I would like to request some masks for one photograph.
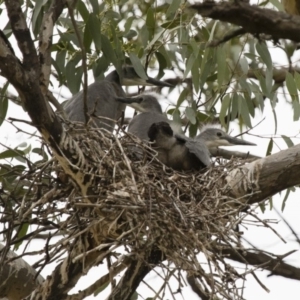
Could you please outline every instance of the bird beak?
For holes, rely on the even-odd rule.
[[[143,107],[139,103],[143,101],[143,97],[136,97],[132,98],[122,97],[116,97],[116,100],[122,103],[124,103],[136,110],[140,112],[144,112],[145,111]]]
[[[235,145],[243,145],[256,146],[256,144],[251,142],[234,137],[232,137],[228,135],[228,136],[221,138],[228,142],[228,145],[234,146]]]
[[[134,86],[138,85],[145,86],[151,86],[168,87],[173,87],[175,86],[166,82],[160,81],[150,77],[146,78],[148,79],[139,78],[141,77],[137,77],[135,78],[123,78],[122,83],[122,85],[127,86]]]
[[[173,87],[175,86],[166,82],[160,81],[150,77],[147,77],[149,78],[145,81],[149,84],[147,85],[152,85],[162,87]]]
[[[143,97],[136,97],[132,98],[124,97],[116,97],[116,100],[122,103],[129,104],[135,103],[139,103],[143,101]]]

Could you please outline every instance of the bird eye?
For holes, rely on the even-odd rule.
[[[217,136],[220,137],[222,136],[222,133],[221,132],[217,132]]]

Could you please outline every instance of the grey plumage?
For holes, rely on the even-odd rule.
[[[140,112],[139,114],[134,117],[131,121],[128,126],[128,131],[138,137],[142,140],[148,140],[148,133],[149,129],[153,123],[164,122],[169,123],[171,127],[176,133],[181,131],[180,125],[175,123],[170,120],[163,114],[162,109],[155,95],[147,94],[143,94],[133,98],[118,98],[117,100],[122,103],[124,103]]]
[[[133,67],[127,66],[122,69],[123,73],[121,77],[119,75],[116,70],[107,75],[104,80],[96,81],[88,86],[87,95],[88,114],[92,114],[94,123],[92,123],[92,126],[101,128],[105,128],[110,131],[113,131],[115,123],[121,116],[122,112],[126,108],[126,104],[115,100],[119,97],[127,97],[123,89],[122,90],[122,85],[139,85],[173,86],[169,84],[150,77],[143,79],[138,76]],[[81,91],[68,100],[64,107],[65,111],[70,120],[76,121],[85,122],[85,119],[83,105],[83,91]]]
[[[150,141],[152,141],[154,149],[158,152],[157,157],[161,162],[170,167],[176,170],[193,170],[191,169],[199,170],[210,165],[210,154],[206,146],[202,140],[197,140],[189,138],[183,135],[174,134],[169,124],[165,122],[153,123],[150,128],[148,133]]]

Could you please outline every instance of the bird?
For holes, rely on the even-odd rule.
[[[148,137],[157,153],[157,157],[161,162],[175,170],[185,171],[190,170],[200,170],[211,165],[211,158],[210,150],[220,146],[245,145],[256,145],[256,144],[231,136],[226,133],[221,129],[207,125],[203,128],[202,132],[194,138],[190,138],[182,134],[176,133],[174,134],[168,122],[158,122],[151,125],[148,132]]]
[[[224,131],[217,125],[209,124],[207,124],[202,127],[201,133],[196,136],[195,139],[204,141],[209,150],[210,149],[216,148],[220,146],[230,146],[239,145],[252,146],[256,146],[256,144],[245,140],[234,137],[231,136]]]
[[[132,66],[124,66],[122,69],[122,76],[115,70],[110,73],[102,80],[98,80],[88,86],[87,91],[87,100],[88,114],[93,117],[93,127],[104,128],[111,132],[114,130],[115,123],[121,116],[127,104],[115,100],[118,97],[127,97],[123,89],[122,90],[122,85],[129,86],[135,85],[168,87],[172,87],[174,86],[166,82],[163,82],[147,76],[147,79],[143,79],[139,76],[137,74]],[[85,117],[83,105],[83,91],[80,91],[67,101],[64,107],[64,109],[69,119],[75,121],[85,122]]]
[[[149,139],[152,143],[152,147],[157,151],[157,157],[162,163],[171,168],[175,170],[183,171],[194,170],[200,170],[211,165],[210,154],[208,149],[205,144],[201,139],[197,140],[188,137],[184,135],[174,134],[172,129],[169,123],[165,122],[158,122],[152,124],[149,129],[148,134]]]
[[[161,106],[158,101],[157,94],[152,93],[150,94],[145,93],[131,98],[125,97],[118,97],[116,101],[126,104],[140,112],[139,114],[133,117],[128,126],[128,131],[136,136],[142,140],[149,140],[148,133],[150,127],[153,123],[164,122],[169,123],[173,131],[177,133],[182,133],[181,125],[170,120],[163,114]]]

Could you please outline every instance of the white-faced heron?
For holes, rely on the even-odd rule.
[[[233,137],[227,134],[222,130],[218,128],[206,126],[203,130],[197,137],[193,139],[181,134],[174,134],[169,124],[165,122],[151,124],[148,134],[149,138],[158,154],[158,159],[166,165],[176,170],[189,170],[194,169],[198,170],[210,166],[210,152],[208,150],[219,146],[242,145],[254,145],[256,144],[237,138]]]
[[[158,86],[165,87],[163,86],[173,87],[169,83],[163,82],[150,77],[143,79],[139,77],[132,66],[127,66],[122,69],[123,73],[121,77],[119,75],[116,70],[113,71],[106,76],[104,80],[96,81],[88,86],[87,95],[88,114],[96,117],[92,118],[94,122],[93,127],[105,128],[110,131],[113,131],[115,123],[121,116],[126,104],[115,100],[118,97],[127,97],[123,89],[122,90],[122,85],[127,86],[137,85],[148,86]],[[85,122],[85,118],[83,106],[83,91],[80,91],[69,100],[67,102],[64,106],[64,108],[70,120]]]
[[[182,133],[180,124],[178,124],[170,120],[163,114],[162,109],[155,94],[143,94],[132,98],[123,98],[121,97],[117,98],[117,101],[124,103],[140,112],[139,114],[133,117],[128,126],[128,131],[138,137],[142,140],[149,140],[148,136],[148,132],[150,127],[153,123],[164,122],[169,123],[172,129],[175,133]]]

